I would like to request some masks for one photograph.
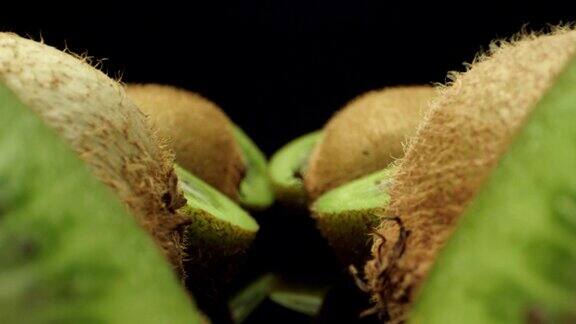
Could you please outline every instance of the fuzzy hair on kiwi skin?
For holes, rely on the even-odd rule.
[[[89,166],[96,176],[116,192],[120,198],[130,209],[140,225],[150,233],[179,273],[182,273],[181,259],[182,255],[177,229],[188,220],[173,212],[184,204],[184,199],[177,186],[177,178],[173,169],[173,157],[159,141],[157,135],[150,131],[144,116],[127,97],[122,86],[85,62],[51,47],[8,33],[0,33],[0,81],[12,91],[50,127],[54,129],[78,154]]]
[[[189,91],[170,86],[155,84],[131,84],[126,86],[126,93],[150,119],[152,123],[162,136],[167,139],[169,145],[176,155],[176,162],[183,167],[234,200],[238,200],[238,189],[245,172],[245,167],[241,150],[234,137],[232,122],[218,106],[204,97]]]
[[[307,191],[312,201],[328,190],[364,175],[383,169],[403,154],[403,142],[414,133],[416,127],[422,118],[435,91],[431,86],[405,86],[388,88],[376,91],[371,91],[356,98],[350,102],[331,119],[324,128],[324,135],[311,154],[304,180]]]
[[[374,259],[365,266],[366,278],[376,304],[375,310],[392,323],[402,322],[407,319],[409,307],[418,295],[419,289],[441,248],[456,228],[459,217],[478,191],[530,114],[533,108],[554,82],[569,60],[576,52],[576,30],[559,28],[549,35],[521,35],[510,41],[502,41],[492,44],[489,52],[476,58],[465,73],[454,73],[450,75],[452,81],[432,103],[432,107],[409,145],[405,156],[400,163],[390,191],[392,201],[386,212],[387,218],[382,221],[372,249]],[[390,221],[390,217],[397,217],[398,221]]]

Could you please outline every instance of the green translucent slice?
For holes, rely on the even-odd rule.
[[[270,294],[278,283],[278,278],[273,274],[268,273],[262,276],[244,288],[237,294],[231,298],[229,305],[234,323],[242,323]]]
[[[284,307],[303,314],[313,317],[317,315],[323,302],[326,293],[326,289],[324,289],[313,287],[283,287],[281,286],[274,290],[270,295],[270,299],[276,303]]]

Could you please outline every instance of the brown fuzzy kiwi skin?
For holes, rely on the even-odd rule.
[[[54,129],[79,155],[86,162],[97,177],[111,188],[130,209],[140,225],[149,232],[180,274],[182,270],[181,263],[182,255],[177,228],[186,220],[173,212],[185,202],[177,186],[177,178],[173,168],[173,157],[149,128],[145,117],[127,97],[121,85],[90,65],[87,59],[62,52],[45,44],[25,39],[10,33],[0,33],[0,80],[42,119],[45,124]]]
[[[521,35],[512,40],[494,43],[488,53],[477,58],[465,73],[451,75],[452,82],[442,90],[442,94],[433,102],[431,110],[410,143],[405,156],[400,163],[390,190],[391,201],[386,213],[390,217],[398,217],[399,221],[382,220],[372,249],[373,259],[365,267],[366,279],[378,312],[393,323],[401,322],[407,319],[410,304],[417,298],[419,289],[441,248],[456,228],[459,217],[478,191],[540,99],[553,83],[571,57],[576,53],[576,31],[566,28],[558,28],[548,35]]]
[[[214,103],[196,93],[170,86],[154,84],[131,84],[126,86],[126,91],[128,95],[149,118],[162,137],[166,138],[169,146],[176,154],[176,162],[183,167],[234,200],[238,200],[239,184],[244,176],[245,166],[241,150],[234,136],[232,123],[222,110]]]
[[[315,147],[309,160],[307,172],[304,176],[305,187],[312,201],[325,192],[347,182],[367,174],[383,169],[396,159],[402,156],[404,152],[403,143],[406,139],[414,134],[416,127],[421,120],[428,107],[428,103],[436,92],[432,86],[404,86],[383,89],[378,91],[372,91],[362,95],[351,101],[328,122],[324,128],[324,135],[319,143]]]

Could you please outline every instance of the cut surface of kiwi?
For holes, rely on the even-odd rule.
[[[298,205],[304,205],[307,200],[307,196],[303,181],[303,176],[306,171],[307,163],[314,146],[320,139],[322,135],[322,131],[317,131],[302,136],[290,142],[283,147],[271,158],[269,166],[269,173],[273,188],[278,200],[282,202]]]
[[[386,191],[393,174],[393,168],[391,167],[349,182],[343,185],[329,191],[316,200],[312,206],[312,210],[318,213],[318,217],[324,217],[331,215],[336,216],[349,211],[359,211],[379,209],[385,206],[388,201],[389,197]]]
[[[361,263],[369,255],[371,243],[370,236],[372,230],[379,222],[378,214],[384,211],[389,201],[387,190],[394,173],[394,166],[357,179],[331,190],[319,197],[310,208],[323,235],[329,242],[344,263]]]
[[[187,200],[187,204],[184,208],[191,214],[196,214],[200,213],[205,216],[211,216],[217,221],[227,223],[241,230],[255,233],[259,227],[255,220],[245,211],[229,198],[216,189],[211,186],[180,167],[176,166],[176,171],[180,181],[184,196]]]
[[[241,150],[243,157],[245,169],[245,173],[240,183],[239,192],[239,201],[241,205],[254,210],[260,210],[269,207],[274,201],[274,195],[268,175],[268,163],[265,156],[252,140],[241,128],[234,126],[234,136]]]
[[[551,90],[543,98],[522,130],[463,217],[457,230],[439,256],[416,304],[412,317],[414,323],[517,323],[521,322],[570,323],[576,321],[576,174],[573,168],[576,163],[576,130],[573,125],[576,118],[576,60],[573,59]]]
[[[0,83],[0,244],[0,318],[7,323],[182,323],[200,323],[199,315],[152,239],[142,230],[113,193],[92,174],[71,149],[7,88]]]

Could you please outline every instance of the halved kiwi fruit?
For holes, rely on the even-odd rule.
[[[183,236],[182,246],[186,254],[184,264],[186,285],[194,293],[201,309],[216,321],[218,316],[225,317],[221,292],[232,277],[256,235],[259,227],[252,217],[236,204],[238,200],[244,205],[257,209],[265,208],[273,202],[273,196],[266,172],[267,164],[264,156],[244,132],[232,123],[214,103],[192,92],[164,85],[127,85],[127,93],[149,117],[152,125],[166,140],[168,146],[175,150],[177,164],[176,169],[187,204],[177,211],[190,222],[190,226],[182,226]]]
[[[303,182],[303,176],[306,172],[308,161],[311,151],[322,135],[322,131],[316,131],[300,137],[287,144],[275,153],[270,161],[269,168],[270,179],[276,196],[280,202],[298,206],[306,205],[308,199]]]
[[[394,166],[385,169],[352,181],[329,191],[316,200],[310,208],[323,235],[334,249],[343,263],[360,265],[369,255],[371,243],[371,231],[379,224],[380,216],[386,209],[389,199],[387,191],[394,171]]]
[[[259,227],[254,219],[234,202],[209,185],[180,167],[176,168],[187,203],[180,211],[191,219],[192,226],[187,226],[184,230],[184,245],[186,249],[187,263],[191,264],[190,272],[207,271],[206,275],[213,279],[206,279],[205,277],[189,275],[189,280],[216,280],[220,278],[227,278],[237,266],[235,260],[242,256],[253,240]]]
[[[177,163],[184,168],[242,205],[251,209],[265,209],[273,203],[273,194],[267,175],[267,162],[265,157],[255,144],[239,127],[234,124],[216,104],[198,94],[171,86],[152,84],[133,84],[126,87],[127,94],[150,118],[153,125],[167,141],[168,146],[175,151]]]
[[[399,86],[366,93],[354,99],[331,118],[322,130],[302,136],[285,145],[272,158],[270,164],[270,177],[279,200],[290,202],[298,201],[311,203],[324,193],[345,183],[385,168],[396,159],[403,155],[403,145],[415,133],[417,124],[423,119],[430,101],[437,92],[431,86]]]
[[[113,81],[83,62],[43,44],[24,39],[12,34],[0,32],[0,197],[0,318],[7,323],[80,323],[93,322],[116,323],[200,323],[201,317],[152,239],[138,225],[150,230],[152,221],[174,218],[168,211],[169,200],[160,208],[152,193],[140,198],[136,184],[132,177],[138,174],[141,181],[165,193],[172,193],[160,178],[171,174],[159,166],[151,175],[147,168],[162,164],[152,138],[147,136],[144,120],[136,108],[122,98],[122,89]],[[153,236],[170,258],[175,242],[166,238],[160,226]],[[138,222],[129,215],[121,200],[129,207]],[[134,122],[125,125],[121,120]],[[108,189],[98,178],[107,183]]]
[[[390,88],[369,92],[353,100],[330,120],[322,130],[299,138],[288,144],[274,155],[270,164],[270,174],[278,199],[302,205],[308,202],[321,232],[345,264],[362,264],[368,255],[371,244],[370,230],[378,224],[379,214],[387,207],[388,199],[385,186],[380,185],[388,182],[392,162],[403,154],[403,144],[415,133],[417,124],[422,120],[432,98],[437,93],[431,86],[408,86]]]
[[[226,322],[227,310],[222,308],[224,303],[222,293],[228,283],[237,271],[245,256],[248,249],[255,237],[259,227],[253,218],[228,197],[182,168],[177,166],[176,170],[187,204],[178,211],[190,220],[191,225],[184,228],[182,244],[185,250],[184,270],[186,274],[185,283],[188,288],[196,297],[199,307],[214,320],[220,319]]]
[[[403,155],[403,145],[408,138],[415,133],[416,127],[427,110],[429,101],[435,93],[434,88],[429,86],[399,86],[366,93],[354,99],[330,119],[323,129],[323,136],[314,147],[309,158],[304,179],[306,190],[312,201],[325,192],[364,175],[384,169],[392,162]]]
[[[451,84],[443,90],[398,167],[390,190],[391,200],[387,212],[391,218],[383,220],[373,248],[374,258],[366,267],[367,278],[382,319],[392,322],[399,322],[410,319],[418,323],[574,322],[576,305],[576,230],[574,226],[576,178],[571,166],[576,164],[576,131],[572,123],[576,118],[576,30],[559,29],[550,34],[521,36],[510,42],[500,42],[472,64],[467,72],[454,75]],[[411,316],[409,310],[414,301],[416,305]]]

